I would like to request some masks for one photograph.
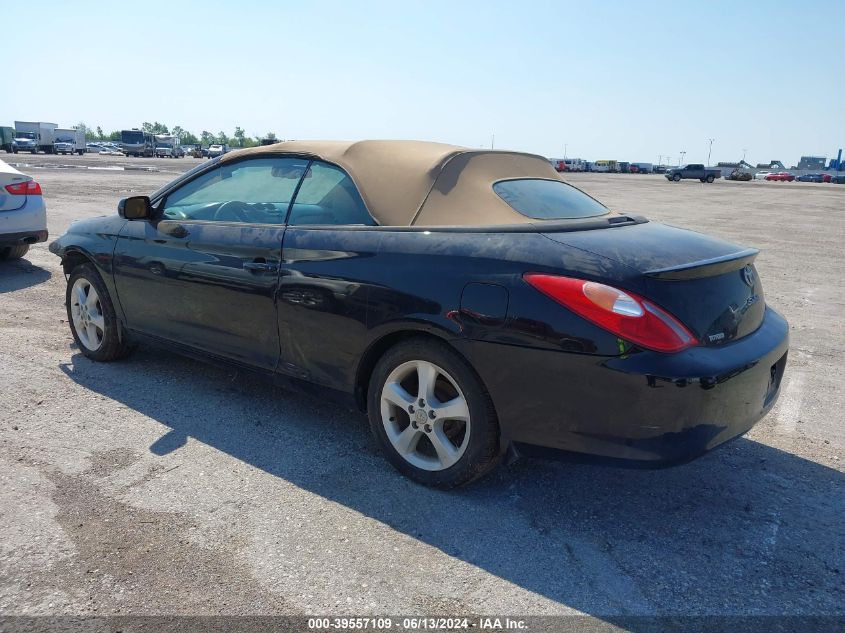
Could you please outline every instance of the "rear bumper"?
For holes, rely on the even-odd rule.
[[[733,343],[719,347],[697,347],[672,355],[645,351],[623,356],[603,357],[476,342],[463,342],[456,344],[475,367],[487,387],[495,405],[504,441],[514,442],[520,452],[550,456],[562,451],[635,465],[657,467],[686,462],[746,432],[771,409],[777,399],[788,351],[788,325],[781,316],[769,308],[759,330]]]
[[[6,246],[25,243],[44,242],[47,238],[46,208],[42,196],[26,196],[26,200],[22,207],[14,210],[0,211],[0,245]]]
[[[0,234],[0,247],[3,247],[22,244],[32,244],[46,241],[48,238],[48,234],[47,230],[42,230],[38,231],[31,231],[16,233]]]

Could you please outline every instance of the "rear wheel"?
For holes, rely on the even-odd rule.
[[[715,178],[713,175],[708,175],[706,178],[706,182],[709,183],[713,183]]]
[[[0,261],[9,260],[20,259],[29,251],[29,244],[21,244],[2,248],[0,248]]]
[[[368,409],[371,431],[388,459],[401,473],[422,484],[440,488],[450,488],[467,483],[485,474],[499,462],[499,429],[492,401],[475,373],[459,355],[444,344],[426,339],[416,339],[394,346],[378,362],[371,378],[368,394]]]
[[[68,280],[66,295],[66,304],[68,319],[73,336],[81,352],[90,359],[103,362],[109,362],[126,356],[131,350],[124,336],[106,287],[95,267],[91,264],[84,264],[74,268]]]

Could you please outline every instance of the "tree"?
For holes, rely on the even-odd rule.
[[[201,134],[201,141],[203,145],[210,145],[214,143],[215,139],[213,134],[205,130],[203,130]]]
[[[121,132],[119,131],[112,131],[108,136],[108,140],[114,142],[120,141],[121,139]]]
[[[81,130],[84,134],[85,138],[94,137],[92,132],[84,122],[78,122],[74,129]]]
[[[222,131],[220,131],[217,136],[217,142],[221,144],[228,145],[230,140],[226,133]]]
[[[184,130],[180,142],[186,144],[195,145],[200,143],[200,140],[193,134]]]
[[[97,126],[96,131],[96,139],[99,140],[103,140],[104,138],[102,128],[99,126]]]
[[[184,137],[186,133],[185,132],[182,127],[177,125],[172,128],[172,134],[180,140]]]
[[[276,140],[277,140],[276,134],[273,132],[268,132],[265,136],[264,138],[275,141]]]
[[[165,125],[156,121],[155,123],[144,122],[142,125],[142,130],[149,133],[156,134],[168,134],[169,132],[168,127]]]
[[[237,140],[240,147],[244,147],[245,134],[244,130],[240,127],[236,126],[234,134],[234,138]]]

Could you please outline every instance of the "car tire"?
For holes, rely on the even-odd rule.
[[[671,177],[674,182],[678,182],[682,179],[681,178],[680,174],[675,174]]]
[[[19,259],[26,255],[29,249],[29,244],[18,244],[20,245],[9,246],[4,248],[0,248],[0,261],[5,261]]]
[[[497,465],[500,457],[499,442],[499,428],[492,400],[478,377],[464,359],[444,343],[421,338],[408,340],[389,349],[377,363],[370,380],[368,392],[368,416],[372,433],[388,460],[400,473],[425,486],[447,489],[466,484],[484,475]]]
[[[714,176],[710,175],[709,174],[706,178],[706,182],[709,184],[711,184],[713,183],[715,179]]]
[[[89,359],[101,362],[110,362],[124,357],[132,351],[116,315],[113,304],[103,281],[93,264],[82,264],[72,270],[68,279],[66,294],[66,307],[68,322],[75,341],[80,351]]]

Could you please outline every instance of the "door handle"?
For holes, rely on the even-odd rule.
[[[255,260],[255,261],[243,263],[243,268],[251,271],[262,272],[270,272],[277,271],[279,267],[277,263],[267,262],[263,260]]]

